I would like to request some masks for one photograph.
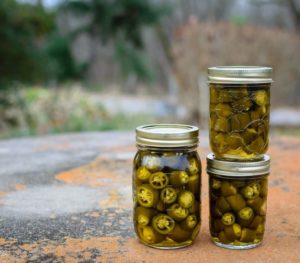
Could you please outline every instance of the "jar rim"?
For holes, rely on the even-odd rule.
[[[216,66],[208,68],[208,83],[222,83],[237,84],[266,83],[273,83],[272,76],[272,67],[256,66]]]
[[[207,155],[207,172],[212,173],[217,175],[221,175],[224,177],[252,177],[266,175],[270,173],[270,156],[264,155],[261,160],[251,161],[232,161],[220,160],[215,158],[214,154],[211,153]]]
[[[198,127],[190,125],[178,124],[148,124],[146,125],[138,126],[136,129],[136,142],[138,146],[163,147],[169,148],[188,147],[198,147],[199,138],[198,140],[199,131]]]

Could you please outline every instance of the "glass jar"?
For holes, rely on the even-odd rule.
[[[223,67],[213,67],[208,69],[208,80],[210,88],[210,114],[209,131],[210,145],[213,152],[218,159],[237,160],[251,160],[260,159],[267,150],[269,139],[270,94],[272,68],[264,67],[235,67],[225,66]]]
[[[233,162],[218,160],[212,154],[207,155],[207,172],[209,176],[209,192],[210,214],[210,230],[212,242],[217,245],[225,248],[236,249],[245,249],[257,247],[262,242],[265,228],[267,203],[268,182],[268,178],[270,166],[270,156],[264,155],[262,160],[250,162]]]
[[[192,244],[199,232],[201,219],[200,214],[201,197],[200,193],[201,183],[201,163],[196,150],[198,143],[198,128],[193,126],[184,125],[162,124],[149,125],[141,126],[136,129],[136,138],[138,151],[134,159],[133,180],[133,200],[134,204],[133,219],[135,231],[140,241],[147,246],[164,249],[173,249],[187,246]]]

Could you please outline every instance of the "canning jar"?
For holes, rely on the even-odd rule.
[[[255,247],[262,243],[265,228],[267,204],[268,178],[270,166],[270,157],[265,154],[260,161],[244,162],[233,162],[218,160],[211,153],[207,157],[207,172],[209,176],[209,192],[210,214],[210,230],[212,242],[217,245],[225,248],[236,249],[245,249]]]
[[[198,234],[200,227],[200,209],[201,201],[200,197],[201,175],[201,165],[199,157],[196,150],[198,143],[198,128],[193,126],[168,124],[155,124],[153,125],[146,125],[136,128],[136,140],[138,151],[134,159],[133,180],[133,199],[134,205],[133,218],[135,231],[140,241],[147,246],[164,249],[180,248],[192,244]]]
[[[269,138],[270,93],[272,68],[266,67],[259,67],[226,66],[222,67],[213,67],[208,69],[208,79],[210,90],[210,116],[209,129],[210,145],[213,152],[218,159],[249,160],[260,159],[267,150]]]

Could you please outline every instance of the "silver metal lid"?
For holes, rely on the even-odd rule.
[[[269,174],[270,170],[270,158],[268,155],[264,155],[262,160],[242,162],[243,161],[225,161],[216,159],[212,153],[207,156],[207,172],[226,177],[248,177],[259,176]]]
[[[272,67],[248,66],[218,66],[216,67],[212,67],[208,68],[208,83],[217,83],[240,84],[245,84],[266,83],[273,83],[272,76]]]
[[[198,139],[199,129],[194,126],[178,124],[150,124],[148,125],[144,125],[136,128],[136,141],[137,145],[141,146],[164,147],[196,147],[198,144]]]

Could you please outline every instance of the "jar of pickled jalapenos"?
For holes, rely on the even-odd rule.
[[[210,145],[213,152],[218,159],[251,160],[260,159],[267,150],[269,137],[270,92],[272,68],[267,67],[225,66],[223,67],[213,67],[208,69],[208,80],[210,88],[210,118],[209,129]]]
[[[198,234],[200,227],[200,209],[201,165],[199,157],[196,150],[198,143],[198,128],[193,126],[184,125],[162,124],[149,125],[141,126],[136,129],[136,139],[138,151],[134,159],[133,180],[133,197],[134,205],[133,218],[135,231],[140,241],[144,244],[155,248],[170,249],[184,247],[192,244]]]
[[[217,245],[225,248],[236,249],[244,249],[253,248],[262,243],[265,227],[267,202],[268,180],[270,165],[270,156],[264,155],[260,161],[244,162],[233,162],[218,160],[210,153],[207,158],[207,172],[209,176],[209,192],[210,214],[210,230],[212,242]]]

